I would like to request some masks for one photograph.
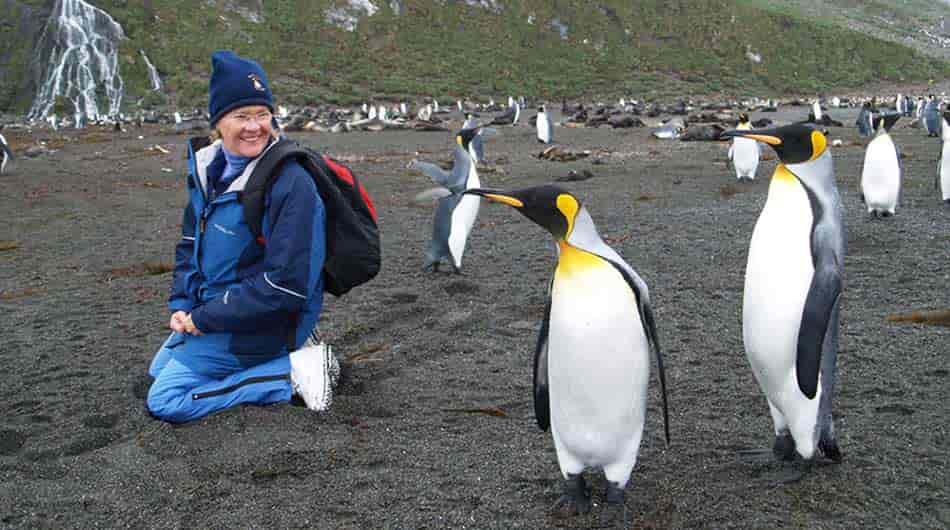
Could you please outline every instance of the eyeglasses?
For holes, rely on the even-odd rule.
[[[271,121],[273,116],[271,112],[266,111],[255,114],[244,113],[242,112],[233,114],[227,117],[242,126],[250,124],[251,122],[255,122],[259,125],[269,124]]]

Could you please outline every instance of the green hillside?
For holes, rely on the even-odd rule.
[[[376,1],[380,11],[361,19],[354,32],[346,31],[326,22],[326,9],[346,1],[265,0],[260,23],[241,15],[233,6],[256,5],[254,1],[218,0],[219,10],[208,9],[204,0],[155,0],[140,2],[105,0],[94,3],[117,18],[129,38],[122,50],[122,72],[130,102],[145,96],[143,103],[205,104],[210,51],[225,47],[260,60],[275,81],[275,92],[282,101],[296,103],[345,102],[427,95],[439,97],[521,94],[554,97],[631,94],[640,97],[665,97],[675,93],[776,94],[813,94],[833,89],[857,88],[876,81],[906,82],[948,77],[950,64],[866,34],[845,29],[833,17],[819,18],[777,12],[772,0],[657,1],[627,0],[528,0],[500,2],[500,12],[455,1],[443,6],[433,0],[404,0],[398,3],[401,14],[393,13],[392,2]],[[145,64],[137,52],[142,47],[160,72],[168,96],[149,93]],[[747,47],[763,59],[757,64],[746,58]],[[22,4],[42,5],[50,2],[33,1]]]
[[[942,19],[950,26],[950,3],[945,0],[864,0],[860,1],[838,0],[755,0],[758,5],[781,12],[794,11],[797,16],[821,18],[837,25],[854,29],[905,46],[909,46],[931,56],[950,61],[950,42],[934,43],[931,37],[934,33],[950,38],[950,27],[942,29],[940,23]]]

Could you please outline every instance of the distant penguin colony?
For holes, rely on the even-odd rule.
[[[901,187],[901,173],[900,156],[897,147],[888,133],[882,116],[879,120],[878,130],[876,136],[867,146],[862,170],[861,185],[862,196],[869,214],[874,217],[888,217],[895,214]]]
[[[552,234],[558,247],[558,257],[534,359],[534,404],[537,423],[544,431],[550,427],[564,484],[564,493],[554,506],[556,516],[568,517],[591,510],[591,496],[582,472],[589,468],[603,469],[607,480],[603,518],[626,524],[625,488],[635,466],[644,429],[651,354],[656,356],[661,386],[667,441],[669,437],[665,376],[649,293],[644,281],[599,235],[588,211],[573,194],[550,184],[509,192],[473,188],[465,192],[511,206]]]
[[[781,161],[773,174],[765,205],[755,225],[750,244],[746,271],[742,315],[744,344],[753,373],[766,397],[774,424],[775,442],[772,450],[751,450],[744,455],[770,455],[781,461],[793,460],[796,453],[802,457],[806,470],[819,452],[833,461],[841,460],[833,426],[832,401],[835,389],[840,295],[842,291],[845,238],[840,199],[836,185],[832,157],[824,134],[804,125],[796,124],[774,129],[727,132],[726,136],[743,136],[771,145]],[[784,482],[801,479],[802,473],[794,470],[779,479]]]

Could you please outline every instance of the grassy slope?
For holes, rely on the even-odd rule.
[[[453,3],[443,8],[431,0],[405,0],[402,16],[394,16],[386,2],[378,2],[381,10],[351,33],[326,25],[323,14],[328,1],[266,0],[264,22],[255,25],[234,14],[204,9],[204,3],[191,0],[153,0],[149,2],[106,0],[95,2],[121,22],[131,40],[123,47],[122,70],[129,91],[142,95],[147,85],[145,66],[136,50],[143,47],[159,70],[175,105],[204,105],[210,52],[225,47],[258,59],[278,82],[275,89],[280,99],[298,103],[359,101],[375,97],[535,94],[547,97],[631,94],[641,97],[664,97],[676,92],[724,92],[735,95],[797,92],[810,94],[834,88],[858,87],[874,80],[919,80],[950,75],[949,64],[914,54],[892,44],[823,22],[816,23],[763,8],[763,0],[654,1],[630,0],[512,0],[502,15]],[[569,27],[568,40],[562,40],[550,23],[555,18]],[[745,58],[746,44],[763,55],[763,63],[753,64]],[[144,13],[150,3],[154,17]],[[146,101],[163,99],[153,94]]]
[[[950,5],[937,0],[839,0],[832,2],[821,0],[756,0],[755,3],[775,11],[784,11],[793,10],[801,16],[822,18],[841,26],[855,28],[880,38],[906,46],[911,46],[931,56],[946,60],[950,59],[950,49],[939,47],[927,42],[920,32],[920,28],[933,26],[942,18],[950,16]]]

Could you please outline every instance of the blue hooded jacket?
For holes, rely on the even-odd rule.
[[[173,312],[180,310],[191,313],[192,321],[203,335],[176,334],[176,339],[166,345],[172,349],[174,358],[194,370],[210,375],[221,374],[265,362],[300,346],[317,325],[323,301],[323,268],[326,255],[326,213],[312,177],[295,161],[284,162],[266,198],[262,229],[265,246],[255,241],[245,222],[239,196],[260,157],[250,161],[224,192],[216,196],[207,184],[224,170],[224,157],[220,141],[200,148],[200,138],[189,142],[188,204],[184,211],[181,240],[176,247],[175,268],[168,308]]]

